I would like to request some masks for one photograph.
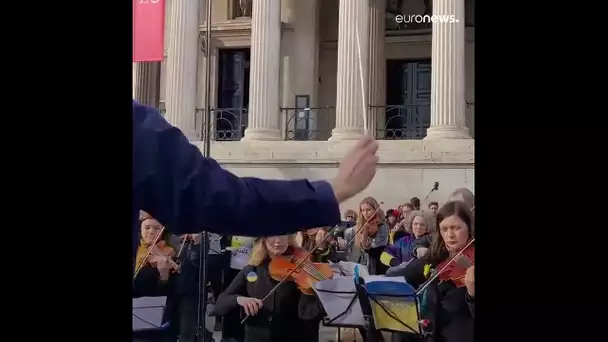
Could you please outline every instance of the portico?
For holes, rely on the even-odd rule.
[[[212,41],[207,45],[203,40],[205,29],[205,0],[181,0],[181,5],[171,4],[177,0],[168,0],[167,59],[162,65],[159,98],[168,119],[190,135],[196,145],[201,138],[205,55],[201,50],[209,48],[211,52],[211,101],[215,116],[212,120],[212,155],[229,168],[242,175],[265,176],[284,177],[323,177],[335,167],[335,162],[354,140],[362,135],[365,127],[381,141],[382,179],[371,185],[370,193],[396,191],[395,199],[409,194],[423,197],[428,190],[417,187],[419,183],[438,181],[473,189],[474,79],[474,29],[471,25],[472,0],[433,0],[431,7],[428,0],[213,0]],[[419,15],[453,15],[459,21],[446,23],[399,23],[395,19],[396,14]]]

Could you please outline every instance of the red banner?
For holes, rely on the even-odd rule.
[[[163,61],[164,57],[164,42],[165,20],[165,0],[133,0],[133,62]]]

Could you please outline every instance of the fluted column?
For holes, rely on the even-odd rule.
[[[465,0],[433,0],[433,15],[444,18],[455,16],[455,22],[442,22],[438,20],[432,24],[432,43],[431,108],[431,126],[428,130],[426,139],[470,139],[469,131],[466,126],[465,117],[466,104],[465,99]]]
[[[386,70],[385,47],[386,0],[371,0],[370,19],[369,25],[370,27],[369,80],[369,104],[372,106],[382,106],[386,105]],[[369,128],[370,132],[373,136],[377,136],[377,128],[383,129],[385,122],[385,108],[372,108],[369,113]]]
[[[135,95],[135,99],[140,103],[150,107],[156,108],[159,106],[160,96],[160,62],[136,62]]]
[[[369,60],[369,15],[370,11],[369,0],[340,0],[339,5],[338,59],[337,74],[336,119],[336,126],[332,131],[332,135],[329,140],[349,140],[359,138],[363,133],[363,114],[367,115],[368,98]],[[361,82],[361,72],[363,76],[363,82]],[[359,42],[360,52],[358,47],[357,38]],[[361,57],[361,63],[358,62]]]
[[[197,139],[197,128],[195,124],[196,110],[197,62],[200,45],[198,41],[199,31],[199,0],[182,0],[178,1],[169,1],[169,8],[168,8],[170,28],[169,27],[168,52],[166,70],[166,118],[173,125],[181,129],[184,134],[191,140]]]
[[[279,96],[279,86],[281,55],[281,1],[273,0],[254,0],[252,3],[250,81],[248,124],[243,140],[281,140],[279,125],[279,111],[280,107]]]

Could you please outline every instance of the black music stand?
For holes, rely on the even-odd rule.
[[[352,294],[353,297],[346,309],[340,314],[332,319],[324,318],[323,322],[324,326],[333,327],[338,328],[338,342],[341,342],[340,328],[356,328],[361,334],[364,342],[383,342],[384,340],[380,331],[377,331],[374,324],[372,309],[369,299],[363,286],[365,281],[359,277],[355,277],[355,286],[356,292],[339,292],[346,294]],[[339,323],[336,322],[339,318],[348,313],[354,305],[360,305],[363,316],[365,321],[364,325],[354,325]],[[329,292],[329,291],[317,289],[320,292]]]

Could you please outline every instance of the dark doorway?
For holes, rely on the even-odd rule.
[[[431,60],[387,60],[387,84],[386,99],[387,107],[385,118],[384,139],[423,139],[426,135],[426,130],[430,125],[431,67]]]
[[[250,59],[250,48],[243,48],[241,49],[219,49],[218,78],[218,97],[215,122],[216,131],[215,129],[216,140],[240,140],[244,135],[244,131],[247,125],[247,116],[249,100],[249,81]]]

